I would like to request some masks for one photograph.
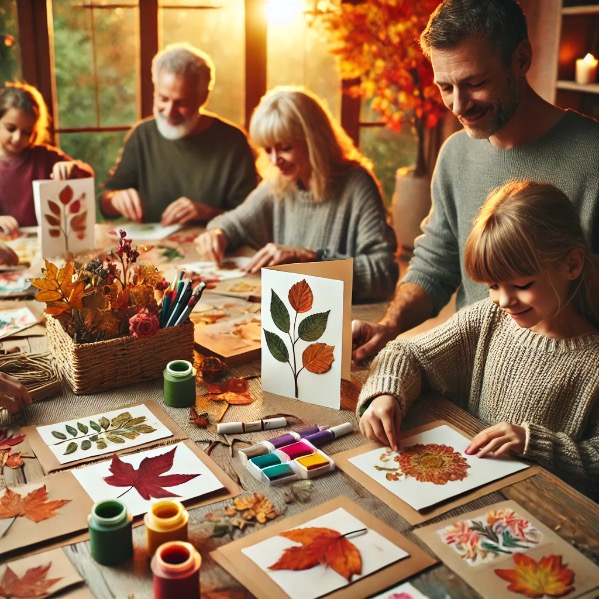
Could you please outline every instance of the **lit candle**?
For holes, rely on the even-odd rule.
[[[576,62],[575,81],[579,84],[584,84],[595,83],[597,74],[598,60],[592,54],[588,53],[583,59],[577,59]]]

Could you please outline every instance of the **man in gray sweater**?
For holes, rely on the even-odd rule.
[[[572,111],[565,111],[543,100],[530,86],[526,77],[532,57],[525,16],[516,0],[445,0],[431,16],[421,39],[422,50],[431,61],[436,81],[445,104],[458,118],[465,129],[450,137],[442,147],[433,176],[432,188],[433,206],[423,229],[424,235],[418,238],[408,272],[398,285],[393,300],[379,324],[357,321],[352,322],[355,361],[374,355],[391,339],[438,313],[456,290],[458,308],[487,296],[487,288],[468,279],[463,267],[463,250],[473,219],[490,190],[512,179],[528,179],[551,183],[566,193],[578,209],[585,234],[593,252],[599,252],[599,123]]]

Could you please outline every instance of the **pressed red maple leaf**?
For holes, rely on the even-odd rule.
[[[307,527],[284,532],[280,535],[302,545],[285,549],[282,555],[276,563],[268,568],[272,570],[292,570],[297,571],[309,569],[320,564],[331,568],[349,581],[354,574],[361,574],[362,568],[361,554],[355,545],[337,531],[328,528],[312,527]]]
[[[137,470],[130,463],[122,461],[118,455],[114,454],[109,468],[112,475],[104,478],[105,482],[111,486],[135,488],[146,501],[152,498],[178,497],[178,495],[167,490],[163,487],[173,487],[184,483],[195,478],[201,474],[180,474],[162,475],[172,469],[176,447],[171,450],[158,456],[143,458]]]
[[[562,555],[551,555],[542,557],[538,563],[531,557],[521,553],[517,553],[512,556],[515,564],[515,569],[494,569],[495,574],[510,583],[507,588],[512,592],[522,594],[529,598],[552,597],[561,597],[573,591],[574,572],[562,564]]]
[[[8,488],[0,499],[0,519],[4,519],[24,516],[30,520],[37,522],[56,516],[55,511],[72,500],[66,499],[47,501],[48,495],[45,484],[39,488],[31,492],[24,497]]]
[[[0,595],[9,598],[22,598],[45,597],[50,591],[52,586],[61,580],[62,577],[47,580],[46,576],[52,564],[51,562],[46,565],[29,568],[22,577],[17,576],[11,568],[7,566],[0,584]]]

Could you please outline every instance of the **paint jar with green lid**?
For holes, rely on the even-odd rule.
[[[175,360],[168,363],[163,373],[164,377],[164,401],[166,405],[173,407],[189,407],[194,405],[196,396],[196,371],[191,362],[184,360]]]
[[[189,516],[187,511],[180,502],[168,499],[164,499],[156,502],[150,506],[149,510],[144,517],[144,523],[146,527],[146,549],[148,557],[152,557],[160,545],[169,541],[188,541],[188,524]]]
[[[132,557],[133,553],[132,528],[132,516],[123,502],[114,499],[100,501],[94,504],[88,517],[91,555],[95,561],[103,565],[113,565],[121,563]]]

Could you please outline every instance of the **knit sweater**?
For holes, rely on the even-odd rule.
[[[425,234],[417,239],[413,258],[404,281],[415,283],[422,287],[433,302],[435,314],[445,305],[459,286],[457,301],[458,308],[487,297],[487,287],[471,281],[465,270],[463,260],[465,245],[474,217],[490,191],[511,179],[519,178],[551,183],[563,191],[577,207],[588,242],[594,252],[599,253],[599,122],[567,110],[560,121],[542,137],[528,144],[508,149],[496,149],[488,140],[474,139],[462,130],[449,138],[442,147],[434,173],[432,186],[433,208],[423,229]]]
[[[208,229],[221,228],[226,235],[229,249],[245,245],[258,249],[271,242],[292,247],[306,248],[311,250],[326,249],[331,260],[353,257],[353,300],[373,300],[386,298],[393,292],[398,276],[398,266],[395,260],[396,241],[393,229],[386,223],[386,212],[378,187],[369,173],[361,167],[356,166],[344,174],[337,183],[336,192],[322,202],[316,204],[310,191],[288,192],[283,198],[276,198],[268,181],[262,183],[241,206],[210,221]]]
[[[524,456],[538,463],[594,499],[599,500],[599,345],[599,334],[570,339],[554,340],[521,327],[509,316],[487,299],[460,310],[444,324],[409,340],[398,339],[389,343],[375,359],[358,401],[358,415],[377,395],[390,394],[397,398],[403,414],[423,390],[433,390],[441,393],[489,426],[503,421],[523,426],[526,432]]]
[[[159,133],[154,117],[138,123],[128,134],[124,146],[110,177],[105,183],[103,191],[133,188],[137,190],[142,200],[144,222],[159,222],[163,212],[169,204],[182,197],[225,210],[238,206],[256,186],[257,180],[253,154],[244,132],[231,123],[212,115],[213,119],[209,127],[199,134],[189,135],[178,140],[168,140]]]

